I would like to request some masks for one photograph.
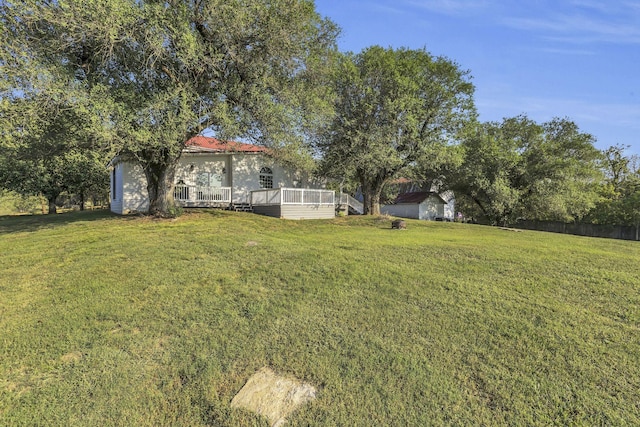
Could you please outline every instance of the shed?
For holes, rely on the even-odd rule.
[[[421,219],[428,220],[452,220],[453,207],[449,205],[453,200],[445,200],[440,194],[433,192],[419,191],[421,192],[412,192],[399,194],[393,203],[381,207],[381,213],[403,218]]]

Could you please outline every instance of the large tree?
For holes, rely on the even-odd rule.
[[[75,192],[82,197],[86,193],[105,191],[105,186],[109,181],[106,167],[108,153],[99,148],[100,136],[92,132],[91,115],[73,106],[72,101],[60,94],[24,92],[14,99],[6,98],[0,102],[0,126],[2,133],[0,140],[0,186],[26,196],[31,195],[42,195],[47,199],[50,213],[56,213],[56,200],[63,191]]]
[[[447,58],[431,56],[426,50],[390,49],[374,46],[356,54],[348,53],[343,56],[335,72],[334,83],[336,98],[336,114],[333,121],[319,140],[318,146],[323,156],[323,170],[337,178],[352,178],[359,182],[364,198],[364,214],[379,214],[380,196],[384,185],[391,179],[422,161],[440,147],[447,145],[456,134],[475,113],[472,97],[474,88],[470,82],[468,73]]]
[[[36,0],[26,0],[2,4],[7,38],[6,50],[19,51],[56,71],[51,73],[53,79],[67,81],[71,87],[84,90],[101,111],[109,111],[107,120],[113,128],[112,142],[124,157],[139,162],[146,176],[151,213],[163,215],[171,210],[175,168],[186,140],[206,129],[211,129],[222,137],[246,137],[268,145],[287,146],[298,143],[308,129],[307,117],[321,117],[327,104],[322,101],[326,85],[318,84],[334,48],[336,29],[331,22],[318,16],[311,0],[203,0],[158,2],[150,0],[70,1],[43,2]],[[31,65],[29,60],[15,64],[24,70]]]
[[[622,145],[615,145],[603,151],[603,158],[601,166],[606,178],[601,188],[601,200],[589,214],[588,219],[593,222],[601,224],[632,225],[640,229],[640,158],[636,155],[625,155],[626,147]]]
[[[600,154],[593,144],[595,140],[591,135],[581,132],[575,123],[567,119],[556,118],[540,125],[523,115],[513,118],[504,119],[501,123],[493,122],[477,124],[468,130],[460,146],[464,151],[464,160],[452,179],[452,188],[459,194],[470,198],[488,221],[494,224],[504,225],[519,219],[553,220],[572,221],[582,218],[596,203],[598,196],[597,191],[601,176],[598,165]]]

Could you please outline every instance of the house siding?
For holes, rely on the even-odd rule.
[[[253,212],[258,214],[272,217],[281,218],[281,205],[261,205],[253,207]]]
[[[420,209],[418,204],[398,204],[396,205],[387,205],[381,207],[381,213],[384,214],[395,216],[403,218],[415,219],[419,219]]]
[[[424,201],[424,202],[420,204],[421,208],[421,214],[420,219],[433,220],[436,218],[442,218],[444,215],[444,204],[437,197],[431,196]]]
[[[304,219],[329,219],[335,217],[335,207],[332,205],[270,205],[263,206],[254,206],[254,212],[258,214],[281,218],[297,220]]]
[[[281,217],[289,219],[329,219],[335,217],[335,205],[282,205]]]
[[[295,188],[300,187],[300,182],[294,174],[289,173],[281,166],[275,163],[274,160],[262,154],[246,154],[239,153],[231,155],[231,162],[233,170],[232,197],[232,201],[236,203],[248,203],[250,199],[250,191],[260,189],[259,172],[262,167],[269,167],[273,173],[273,188]]]
[[[444,205],[440,199],[434,196],[430,196],[421,203],[410,203],[381,206],[381,213],[403,218],[427,220],[433,220],[438,217],[444,217],[445,209]]]
[[[212,181],[222,187],[230,187],[232,202],[237,203],[249,203],[251,191],[260,189],[260,168],[269,167],[273,173],[273,188],[306,188],[309,184],[308,179],[302,174],[279,165],[275,160],[266,154],[261,152],[251,153],[192,153],[184,152],[176,167],[175,182],[183,181],[185,185],[195,186],[199,172],[208,172],[219,176],[220,180]],[[111,189],[116,193],[116,198],[111,200],[111,211],[120,214],[147,211],[149,206],[148,193],[146,187],[146,178],[141,167],[137,163],[118,162],[113,165],[116,171],[115,178],[115,188],[112,176]],[[318,217],[319,213],[315,212],[306,212],[303,217]]]
[[[122,166],[122,172],[123,178],[121,182],[126,183],[121,191],[122,197],[122,210],[121,214],[127,214],[137,212],[143,212],[148,211],[149,204],[148,193],[146,187],[146,178],[142,169],[138,164],[128,163],[120,163]]]
[[[444,218],[449,219],[447,220],[453,221],[455,218],[455,199],[450,199],[449,202],[444,205],[444,212],[443,214]]]
[[[228,156],[201,156],[190,154],[184,154],[180,159],[176,167],[175,180],[178,183],[181,179],[186,185],[195,186],[198,173],[205,172],[216,174],[221,177],[221,187],[230,187],[230,168],[228,162]]]

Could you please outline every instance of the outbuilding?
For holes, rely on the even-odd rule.
[[[393,203],[381,207],[381,213],[403,218],[430,220],[452,221],[454,217],[454,199],[452,193],[440,194],[433,192],[420,191],[399,194]]]

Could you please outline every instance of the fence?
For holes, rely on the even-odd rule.
[[[551,232],[593,237],[597,237],[636,241],[640,240],[640,227],[632,226],[603,225],[597,224],[575,223],[569,223],[546,221],[520,221],[512,226],[516,228]]]

